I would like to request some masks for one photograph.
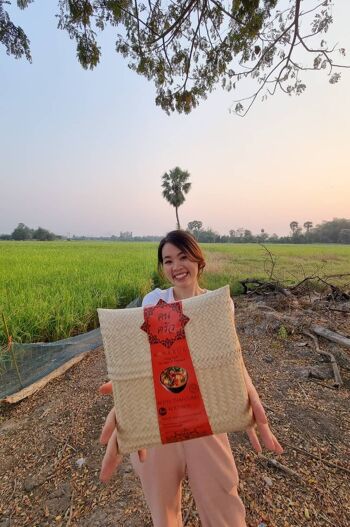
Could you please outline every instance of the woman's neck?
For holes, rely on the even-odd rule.
[[[174,299],[175,301],[190,298],[205,293],[205,290],[201,288],[200,287],[198,283],[195,284],[187,288],[183,288],[173,287],[173,293]]]

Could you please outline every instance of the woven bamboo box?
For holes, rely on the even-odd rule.
[[[243,363],[240,346],[235,327],[232,302],[229,292],[229,285],[217,290],[181,301],[182,311],[189,320],[185,328],[186,339],[203,401],[211,429],[214,434],[244,430],[252,424],[252,414],[243,375]],[[108,374],[113,384],[113,392],[118,424],[117,428],[119,449],[122,454],[161,444],[161,437],[159,429],[150,344],[147,333],[140,328],[144,322],[144,308],[127,308],[125,309],[99,309],[98,312],[107,363]]]

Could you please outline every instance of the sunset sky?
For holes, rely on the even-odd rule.
[[[34,228],[40,225],[58,234],[107,236],[128,230],[135,235],[161,234],[175,227],[175,210],[161,197],[161,175],[177,165],[191,173],[192,188],[179,212],[182,226],[195,219],[223,234],[240,226],[257,232],[263,227],[267,233],[288,234],[291,220],[317,223],[337,217],[350,217],[350,149],[349,140],[350,106],[350,70],[342,70],[342,79],[337,85],[330,85],[324,72],[304,74],[307,89],[304,95],[295,98],[280,94],[254,106],[246,117],[240,118],[228,112],[233,100],[250,94],[253,87],[249,82],[243,91],[226,93],[219,88],[190,115],[167,115],[154,104],[154,85],[129,70],[124,59],[115,53],[113,32],[109,30],[102,37],[102,61],[94,71],[84,71],[77,60],[74,41],[56,27],[56,2],[36,1],[22,13],[13,8],[14,21],[24,27],[30,39],[33,63],[8,57],[0,47],[1,94],[0,101],[1,180],[0,233],[10,233],[20,221]],[[350,65],[350,1],[337,0],[333,9],[334,23],[326,38],[330,45],[337,43],[348,50],[347,61]]]

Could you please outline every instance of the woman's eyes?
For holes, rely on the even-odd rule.
[[[187,260],[187,256],[185,255],[181,256],[180,255],[179,260],[182,261]],[[172,263],[172,261],[171,260],[167,260],[162,263],[165,265],[167,265]]]

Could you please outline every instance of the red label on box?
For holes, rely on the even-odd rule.
[[[156,306],[144,308],[144,322],[141,327],[148,335],[150,345],[155,393],[159,426],[162,443],[175,442],[195,438],[212,434],[206,411],[201,394],[186,338],[184,328],[190,319],[182,313],[182,302],[176,302],[168,304],[161,299]]]

